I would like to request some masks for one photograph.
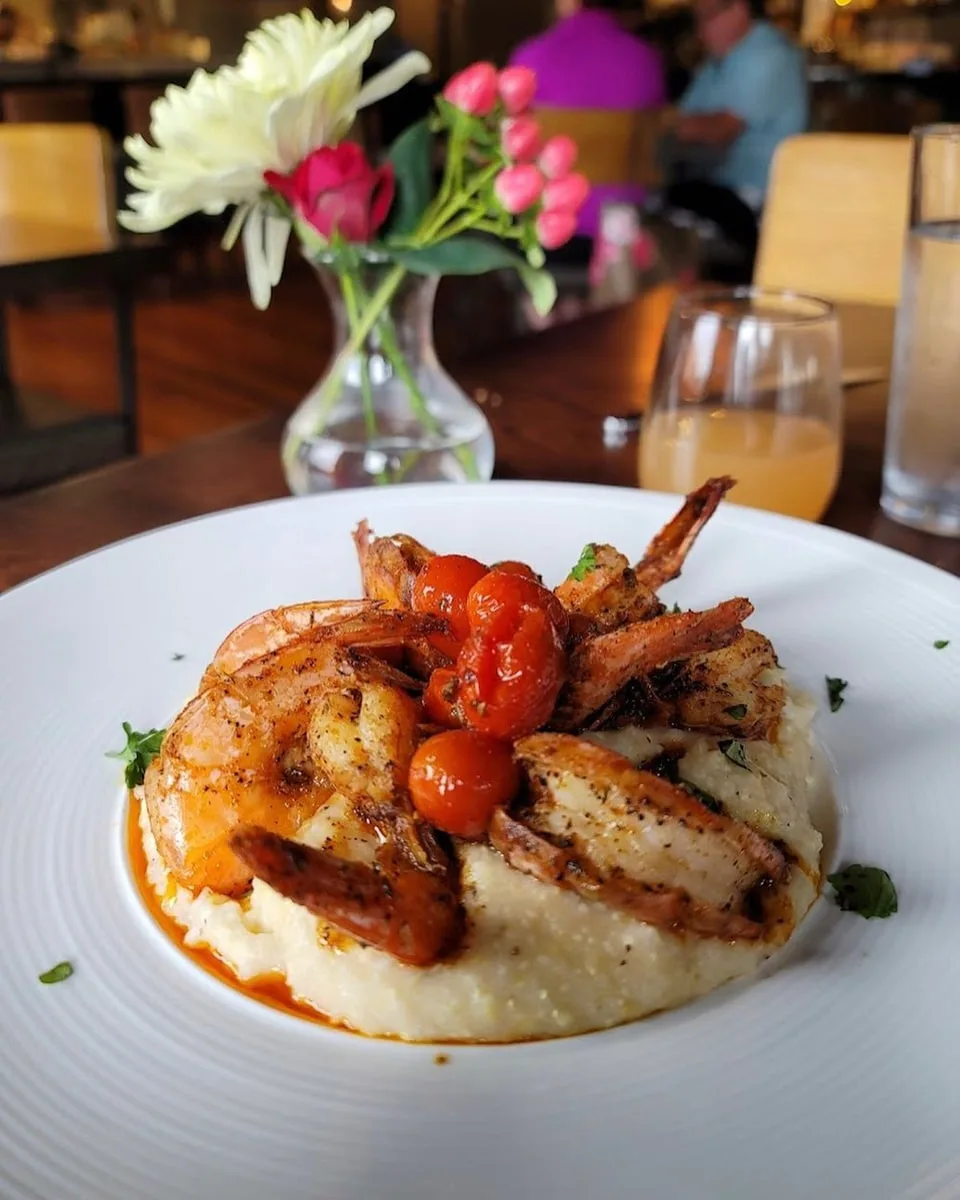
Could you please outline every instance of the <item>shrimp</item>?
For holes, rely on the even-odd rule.
[[[579,730],[633,679],[677,661],[730,645],[743,635],[742,623],[754,610],[748,599],[731,599],[705,612],[668,613],[644,622],[634,623],[590,639],[575,647],[569,656],[566,683],[550,723],[557,730]]]
[[[240,825],[255,824],[282,835],[292,834],[327,801],[333,788],[310,756],[308,735],[312,709],[329,688],[374,681],[405,689],[418,687],[408,676],[333,639],[306,636],[245,663],[229,675],[218,675],[174,719],[144,779],[144,796],[151,827],[161,855],[175,881],[196,891],[204,887],[232,896],[244,892],[252,873],[230,848],[229,836]],[[367,629],[368,640],[376,630]]]
[[[709,479],[699,488],[688,494],[682,507],[672,520],[658,533],[648,546],[643,559],[634,568],[637,582],[655,591],[680,575],[683,565],[699,534],[716,510],[723,497],[737,483],[733,478],[726,476]]]
[[[389,611],[381,602],[367,600],[310,602],[268,610],[252,617],[235,628],[219,646],[201,681],[201,690],[223,675],[230,675],[240,667],[258,657],[304,637],[327,638],[373,650],[424,642],[429,635],[447,631],[443,620],[431,616]]]
[[[490,841],[510,865],[550,884],[571,890],[667,930],[719,937],[755,939],[765,935],[764,923],[747,910],[759,885],[784,882],[788,867],[779,849],[746,824],[710,811],[686,790],[639,769],[618,753],[569,735],[535,734],[516,743],[516,757],[529,778],[530,795],[514,812],[499,808],[490,827]]]
[[[593,566],[578,580],[572,574],[553,589],[571,617],[571,635],[574,642],[614,630],[625,624],[649,619],[660,614],[665,608],[652,590],[638,581],[635,570],[624,555],[610,545],[590,544]]]
[[[359,559],[364,596],[382,601],[391,608],[410,608],[413,584],[419,571],[435,556],[433,552],[411,537],[404,534],[372,538],[368,521],[362,520],[354,532],[353,537]]]
[[[414,813],[406,792],[410,761],[417,743],[418,707],[404,694],[382,682],[359,682],[327,692],[313,711],[308,736],[311,755],[340,793],[330,819],[330,833],[322,847],[313,848],[259,827],[235,832],[230,845],[254,874],[276,890],[349,935],[410,965],[428,966],[454,951],[460,945],[465,919],[460,901],[458,861],[438,835]]]

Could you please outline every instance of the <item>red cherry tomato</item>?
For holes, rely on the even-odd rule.
[[[465,730],[451,730],[427,739],[415,752],[410,766],[409,787],[413,802],[419,813],[434,826],[456,836],[472,839],[483,838],[495,808],[508,802],[519,791],[520,775],[509,746],[491,737]]]
[[[523,575],[493,569],[470,588],[466,609],[471,631],[485,633],[496,638],[506,636],[511,628],[515,628],[518,617],[522,612],[545,611],[557,630],[561,642],[565,641],[569,630],[569,617],[562,603],[555,594],[536,581]]]
[[[433,671],[423,696],[423,705],[425,717],[430,723],[455,728],[461,724],[456,706],[458,696],[459,682],[454,670],[447,668],[438,668]]]
[[[539,583],[542,582],[540,578],[528,564],[514,560],[506,560],[492,565],[490,570],[500,572],[517,575],[529,578]]]
[[[462,642],[470,632],[466,609],[467,597],[473,585],[489,572],[481,562],[469,557],[460,555],[437,555],[426,564],[417,576],[412,589],[412,607],[416,612],[433,614],[445,618],[456,641]]]
[[[512,629],[506,626],[507,614],[497,613],[497,637],[485,631],[473,633],[464,644],[458,657],[457,672],[461,681],[458,697],[461,719],[469,728],[506,740],[528,735],[545,724],[551,715],[564,680],[565,654],[556,628],[544,608],[530,608],[513,614]]]

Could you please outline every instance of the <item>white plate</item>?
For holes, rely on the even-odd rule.
[[[163,723],[190,693],[217,642],[240,619],[276,603],[358,594],[358,576],[348,533],[363,514],[382,532],[406,530],[440,550],[533,561],[552,581],[563,576],[587,540],[611,541],[635,556],[676,506],[674,498],[616,489],[504,484],[473,488],[414,487],[267,504],[168,528],[78,561],[0,597],[0,1195],[11,1198],[353,1200],[504,1197],[759,1198],[958,1196],[960,1186],[960,582],[911,559],[825,529],[725,505],[701,538],[683,576],[665,595],[695,607],[746,594],[794,679],[823,698],[825,674],[850,680],[843,709],[822,715],[818,727],[840,779],[840,858],[884,865],[899,887],[899,914],[868,922],[821,899],[791,945],[755,982],[729,987],[690,1007],[609,1032],[555,1042],[492,1048],[453,1048],[441,1067],[432,1048],[365,1040],[275,1012],[230,990],[187,961],[150,922],[132,888],[122,849],[122,796],[116,763],[102,756],[118,744],[122,719],[141,729]],[[36,975],[63,958],[77,967],[70,981],[44,988]]]

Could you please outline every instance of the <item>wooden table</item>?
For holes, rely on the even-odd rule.
[[[578,481],[631,486],[636,484],[636,439],[616,449],[603,445],[602,416],[642,407],[648,391],[667,302],[663,294],[653,294],[627,307],[595,315],[510,344],[456,370],[461,383],[479,391],[496,436],[498,478]],[[0,502],[0,589],[115,540],[185,518],[287,494],[277,455],[283,422],[275,417],[199,440],[163,455],[123,463],[45,490]],[[887,520],[878,509],[886,384],[848,388],[845,462],[841,484],[825,523],[894,547],[960,575],[960,541],[919,534]],[[888,367],[893,321],[889,309],[842,309],[846,367]]]

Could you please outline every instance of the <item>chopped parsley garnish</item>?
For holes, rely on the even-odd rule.
[[[751,770],[745,755],[745,750],[742,742],[734,740],[723,740],[718,743],[718,748],[731,762],[745,770]]]
[[[133,788],[143,783],[145,771],[152,759],[159,753],[166,729],[152,729],[145,733],[134,731],[129,723],[123,722],[123,730],[126,737],[126,744],[122,750],[107,753],[107,757],[119,759],[125,764],[124,778],[128,788]]]
[[[183,661],[185,657],[184,653],[178,652],[174,652],[171,657],[171,661],[176,662]]]
[[[722,813],[723,809],[722,803],[709,793],[692,783],[681,779],[679,785],[689,792],[705,807],[714,813],[718,814]]]
[[[747,706],[743,704],[739,704],[728,707],[723,711],[735,720],[741,720],[747,715]]]
[[[62,961],[47,971],[37,976],[40,982],[47,985],[59,983],[69,978],[73,973],[73,968],[71,963],[67,961]]]
[[[945,648],[949,646],[950,644],[949,640],[939,639],[941,640],[936,640],[933,644],[935,649],[940,650]]]
[[[898,899],[895,887],[888,873],[881,868],[859,864],[852,864],[828,876],[828,881],[835,890],[834,900],[842,910],[855,912],[866,918],[886,918],[898,911]]]
[[[596,555],[594,544],[585,545],[577,562],[570,572],[569,577],[577,581],[582,581],[589,572],[593,571],[597,566]]]
[[[837,712],[842,706],[844,702],[843,693],[848,686],[848,681],[834,677],[825,677],[829,706],[831,712]]]
[[[679,615],[682,611],[678,603],[674,603],[673,607],[669,611],[671,615]]]

